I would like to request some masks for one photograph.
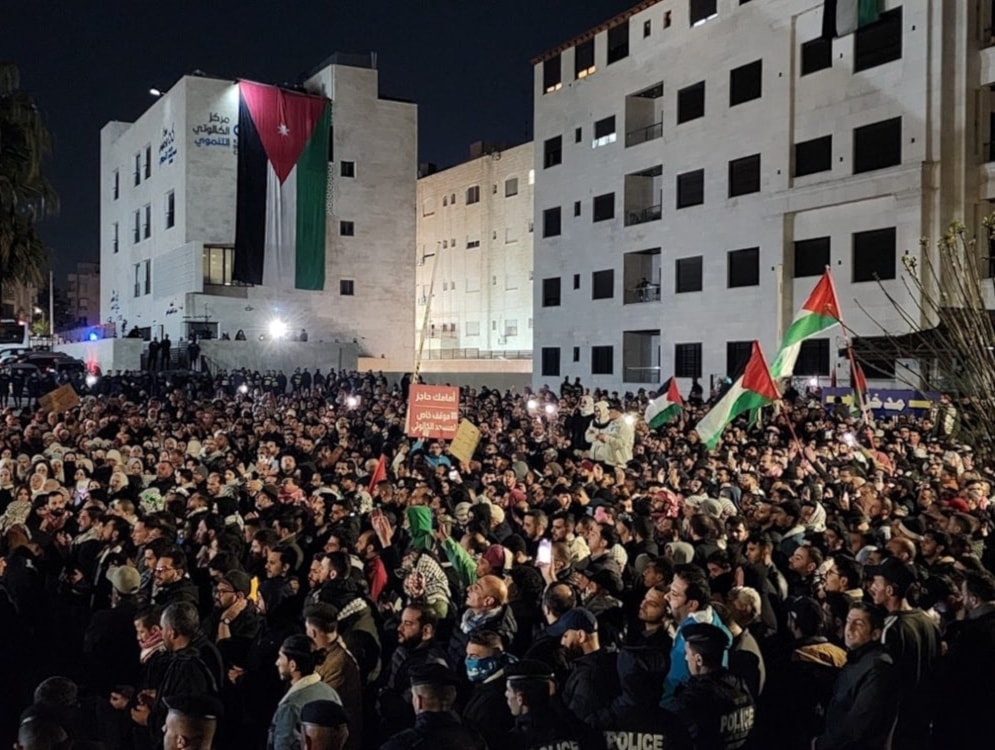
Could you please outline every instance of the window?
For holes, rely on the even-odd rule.
[[[173,190],[166,192],[165,203],[165,226],[167,229],[175,226],[175,194]]]
[[[573,274],[573,290],[579,290],[581,285],[581,278],[580,274]]]
[[[149,179],[151,177],[152,167],[152,154],[151,145],[147,144],[145,148],[144,175],[145,179]]]
[[[592,375],[609,375],[613,374],[613,346],[593,346],[591,349],[591,371]]]
[[[702,343],[676,343],[674,349],[674,373],[676,377],[687,378],[700,378],[702,374]]]
[[[422,216],[429,216],[434,215],[435,211],[435,197],[430,196],[423,199]]]
[[[801,77],[832,66],[832,40],[820,37],[801,44]]]
[[[832,135],[828,135],[795,144],[794,157],[794,176],[799,177],[824,171],[829,171],[832,167]]]
[[[734,106],[751,100],[760,98],[762,94],[762,60],[758,60],[730,71],[730,106]]]
[[[679,293],[698,292],[702,291],[703,263],[703,256],[694,256],[685,258],[677,259],[675,263],[676,279],[675,292]]]
[[[148,239],[151,235],[151,221],[152,215],[151,204],[145,204],[143,209],[144,213],[143,230],[143,238]]]
[[[728,193],[730,198],[753,193],[760,192],[760,178],[761,156],[757,154],[730,161],[728,169],[729,189]]]
[[[574,201],[574,207],[573,214],[575,218],[581,216],[582,206],[580,201]]]
[[[114,222],[112,226],[112,247],[115,254],[119,252],[119,222]]]
[[[717,0],[690,0],[689,9],[690,25],[693,27],[706,21],[717,14]]]
[[[543,237],[548,237],[559,236],[561,232],[561,211],[560,207],[543,210]]]
[[[575,79],[581,79],[596,72],[595,61],[594,39],[592,38],[575,46]]]
[[[134,273],[133,292],[133,296],[137,298],[141,296],[141,290],[142,286],[141,281],[141,263],[136,263],[133,267]]]
[[[830,367],[830,341],[827,337],[817,339],[809,339],[802,342],[795,366],[794,371],[800,375],[829,376],[831,372]]]
[[[902,7],[881,13],[878,21],[858,29],[854,35],[854,72],[859,72],[902,58]]]
[[[829,236],[797,241],[794,242],[794,278],[801,278],[817,276],[821,276],[830,262],[831,241]]]
[[[677,177],[677,208],[679,209],[702,204],[704,201],[703,191],[704,187],[704,170],[700,169],[695,171],[679,174]]]
[[[143,294],[147,295],[151,293],[151,261],[148,259],[143,262],[143,273],[144,280],[143,287]]]
[[[120,172],[118,168],[113,171],[112,182],[112,194],[113,200],[118,200],[120,193]]]
[[[735,380],[743,373],[750,358],[752,353],[752,341],[733,341],[727,342],[726,363],[726,376]]]
[[[560,347],[543,347],[541,350],[541,376],[554,376],[558,377],[560,374]]]
[[[677,125],[682,123],[703,117],[705,112],[705,82],[701,81],[678,91],[677,114]]]
[[[466,204],[469,205],[477,203],[480,201],[480,190],[479,185],[469,186],[466,192]]]
[[[582,127],[575,127],[575,143],[580,143],[582,140]]]
[[[854,129],[853,147],[854,175],[901,164],[901,153],[902,123],[901,116]]]
[[[443,207],[447,207],[448,205],[448,196],[444,194],[442,203]],[[423,210],[423,215],[427,215],[424,212]]]
[[[574,346],[572,353],[572,362],[580,362],[580,346]]]
[[[505,197],[510,197],[518,195],[518,178],[510,178],[505,181]]]
[[[615,198],[614,192],[597,196],[593,200],[593,221],[598,222],[614,218]]]
[[[543,89],[546,94],[559,90],[562,86],[561,67],[561,59],[559,54],[546,60],[543,65]]]
[[[556,136],[545,141],[544,146],[544,168],[549,168],[561,164],[562,160],[562,136]]]
[[[228,286],[243,285],[239,282],[233,282],[232,277],[234,261],[234,247],[216,246],[205,246],[203,250],[203,285]]]
[[[466,249],[475,249],[480,247],[480,240],[468,240],[466,244]]]
[[[868,281],[894,279],[896,270],[896,229],[892,227],[883,229],[854,233],[852,240],[852,257],[853,275],[851,280],[855,283]]]
[[[480,336],[480,321],[466,321],[465,328],[465,334],[468,336]]]
[[[643,39],[648,38],[651,34],[652,28],[650,19],[644,20],[643,29]]]
[[[342,279],[340,282],[340,296],[354,296],[354,280],[350,280]]]
[[[133,243],[138,243],[141,239],[141,219],[139,210],[135,210],[133,213]]]
[[[342,161],[340,167],[340,173],[342,177],[353,178],[355,177],[355,161]]]
[[[759,286],[759,247],[731,251],[728,254],[728,288]]]
[[[592,143],[593,148],[616,142],[616,133],[615,116],[610,116],[594,123],[594,139]]]
[[[136,152],[134,159],[134,168],[133,177],[135,186],[139,185],[141,181],[141,154]]]
[[[896,372],[896,363],[894,359],[883,356],[879,356],[873,359],[860,359],[859,362],[867,379],[894,379]]]
[[[504,336],[509,337],[518,336],[518,329],[517,320],[506,320],[504,326]]]
[[[542,307],[553,307],[560,306],[561,302],[561,281],[560,277],[543,278],[542,287]]]
[[[596,271],[592,273],[592,298],[593,300],[614,298],[614,269],[608,269],[606,270]]]
[[[354,222],[350,221],[340,221],[340,236],[354,236]]]
[[[611,64],[627,57],[629,53],[629,23],[627,18],[626,20],[608,30],[607,39],[607,64]]]

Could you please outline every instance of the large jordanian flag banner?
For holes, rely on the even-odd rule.
[[[331,105],[327,99],[285,90],[278,87],[242,81],[239,86],[239,132],[236,226],[233,280],[280,289],[323,290],[325,279],[325,252],[327,176],[331,113]]]

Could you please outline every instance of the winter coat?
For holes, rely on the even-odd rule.
[[[879,642],[871,642],[849,653],[846,665],[838,676],[826,714],[825,731],[816,741],[815,750],[882,750],[888,747],[888,742],[897,714],[899,693],[897,689],[898,672],[891,657]]]

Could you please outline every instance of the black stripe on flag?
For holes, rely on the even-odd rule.
[[[233,280],[256,285],[262,285],[264,268],[268,161],[266,153],[246,103],[240,96],[239,113],[239,131],[237,165],[237,195],[235,245],[234,250]]]

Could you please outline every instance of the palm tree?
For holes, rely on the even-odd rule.
[[[45,216],[58,211],[58,196],[43,174],[43,162],[51,150],[51,137],[34,102],[28,93],[20,89],[19,69],[11,63],[0,61],[0,301],[3,282],[26,283],[39,283],[44,277],[48,262],[48,253],[37,232],[37,222]]]

